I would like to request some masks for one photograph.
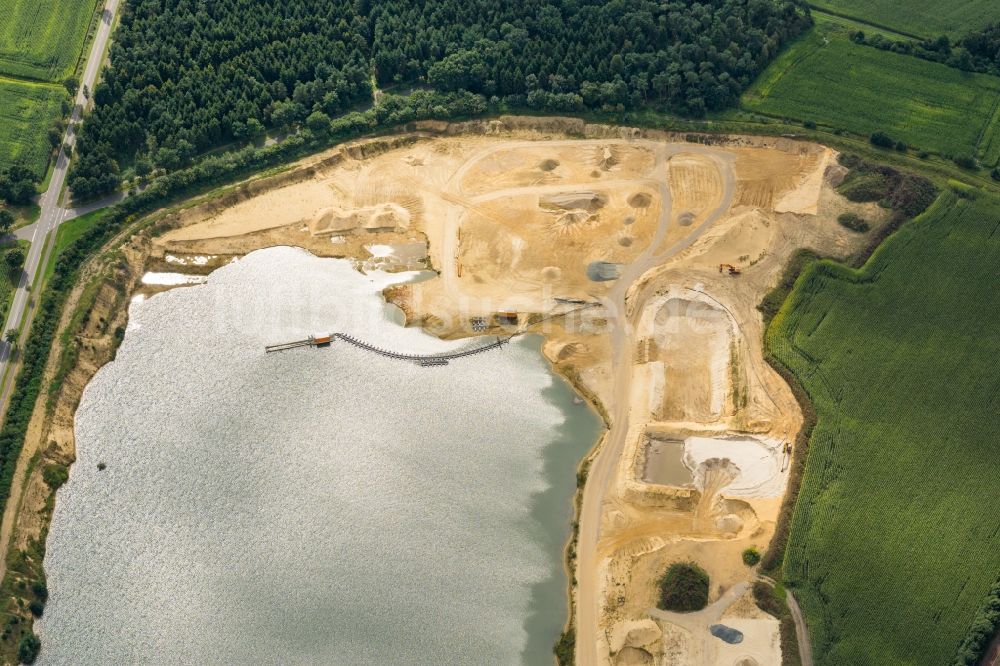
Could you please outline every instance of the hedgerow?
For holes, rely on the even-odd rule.
[[[952,666],[977,666],[984,656],[992,640],[1000,631],[1000,579],[998,579],[991,590],[987,600],[977,614],[968,633],[960,645]]]

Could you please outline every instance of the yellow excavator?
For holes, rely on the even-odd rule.
[[[728,271],[728,275],[733,276],[741,275],[741,271],[733,265],[723,263],[719,265],[719,272],[722,273],[725,271]]]

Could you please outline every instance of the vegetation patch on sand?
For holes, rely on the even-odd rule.
[[[785,50],[745,93],[742,104],[747,109],[773,116],[817,123],[864,136],[880,131],[910,146],[946,155],[975,155],[981,143],[989,144],[994,134],[1000,132],[995,115],[1000,96],[1000,78],[981,74],[973,74],[911,56],[880,50],[853,43],[845,26],[818,18],[816,27]]]
[[[678,612],[688,612],[700,610],[707,606],[709,591],[709,577],[706,571],[692,562],[671,564],[660,582],[660,607],[666,610]]]
[[[111,208],[104,208],[77,217],[60,225],[56,233],[54,250],[50,259],[44,270],[43,279],[47,281],[54,271],[56,262],[63,251],[71,246],[91,228],[106,218],[111,211]]]
[[[782,666],[802,666],[794,621],[786,600],[786,591],[779,585],[772,586],[766,581],[755,581],[752,587],[752,593],[754,601],[759,608],[778,619],[780,623],[780,630]]]
[[[1000,312],[993,275],[1000,262],[1000,200],[985,195],[964,200],[949,191],[922,217],[901,229],[858,272],[825,260],[807,268],[767,332],[768,350],[802,382],[817,411],[802,489],[796,506],[783,572],[799,598],[808,620],[817,664],[883,663],[950,664],[988,597],[1000,566],[1000,497],[996,492],[1000,460],[995,454]]]

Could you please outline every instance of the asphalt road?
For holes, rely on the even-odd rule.
[[[35,304],[30,294],[31,287],[45,265],[53,247],[46,247],[46,241],[62,223],[94,208],[90,205],[82,209],[61,207],[60,201],[71,157],[60,151],[48,188],[39,198],[40,214],[38,221],[18,231],[16,236],[31,241],[21,278],[13,297],[11,308],[2,333],[30,322]],[[70,123],[63,139],[63,144],[73,146],[75,141],[74,127],[81,119],[88,100],[83,93],[84,88],[92,91],[97,79],[111,32],[112,23],[121,0],[107,0],[81,79],[81,85],[76,97]],[[0,398],[0,406],[5,410],[13,384],[13,373],[5,377],[11,354],[11,346],[6,340],[0,339],[0,376],[4,376],[3,389]],[[19,342],[26,338],[28,325],[23,328]]]

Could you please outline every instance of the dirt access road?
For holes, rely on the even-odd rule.
[[[635,347],[635,323],[627,315],[626,302],[629,291],[645,273],[693,244],[731,205],[735,191],[735,178],[729,154],[725,150],[686,145],[681,148],[654,143],[657,156],[657,167],[663,171],[659,187],[662,202],[660,218],[656,236],[639,258],[625,269],[605,301],[609,317],[614,389],[610,429],[599,452],[592,462],[584,489],[579,523],[578,554],[576,575],[578,582],[576,617],[577,637],[576,660],[577,666],[597,666],[604,663],[598,656],[599,570],[597,551],[605,495],[623,452],[628,430],[632,372],[632,353]],[[724,177],[722,202],[703,222],[684,238],[662,252],[656,251],[668,229],[672,210],[666,163],[669,156],[680,152],[696,153],[708,156],[717,162]],[[642,313],[642,303],[632,303],[634,313]]]

